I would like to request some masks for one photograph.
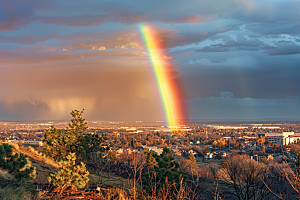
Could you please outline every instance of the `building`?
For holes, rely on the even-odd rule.
[[[300,140],[300,134],[292,132],[280,132],[278,133],[260,133],[258,134],[259,138],[261,136],[265,137],[265,139],[272,143],[283,145],[287,145],[295,142],[299,140]]]
[[[10,143],[19,143],[19,142],[24,144],[25,146],[25,144],[30,145],[43,146],[43,141],[33,140],[11,140],[7,142]]]

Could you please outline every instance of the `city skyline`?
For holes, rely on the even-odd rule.
[[[166,45],[161,50],[161,60],[166,63],[173,77],[180,85],[184,95],[180,101],[184,101],[188,112],[187,120],[203,119],[216,120],[252,120],[269,118],[276,119],[300,119],[300,89],[298,88],[300,71],[300,14],[298,10],[300,1],[291,0],[263,1],[235,0],[193,1],[189,2],[177,1],[56,1],[17,1],[10,2],[0,1],[0,121],[68,120],[72,109],[85,109],[84,117],[88,120],[120,120],[165,121],[164,114],[145,45],[139,31],[139,25],[144,24],[155,27],[158,36]]]

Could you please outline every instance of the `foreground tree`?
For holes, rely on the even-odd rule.
[[[42,152],[44,157],[50,157],[57,161],[65,157],[67,153],[68,149],[65,147],[65,143],[63,140],[62,133],[61,135],[61,130],[54,128],[53,124],[50,128],[51,129],[46,129],[43,138],[44,147]]]
[[[180,185],[182,182],[187,180],[187,175],[184,174],[184,172],[179,170],[179,163],[175,161],[169,148],[165,147],[161,155],[159,157],[156,153],[150,154],[156,161],[155,163],[151,157],[152,162],[151,162],[154,169],[146,172],[142,182],[144,190],[152,196],[156,196],[165,192],[168,191],[168,194],[172,196],[177,194],[180,189]]]
[[[273,170],[278,173],[278,179],[282,180],[283,184],[279,185],[281,189],[283,185],[286,187],[282,190],[278,190],[278,188],[274,188],[270,187],[267,183],[266,185],[271,192],[277,197],[284,200],[287,199],[300,199],[300,172],[299,174],[300,168],[300,150],[297,151],[296,161],[293,166],[295,170],[293,170],[289,164],[286,161],[281,164],[277,164],[273,166]]]
[[[75,152],[77,156],[82,156],[85,160],[89,158],[88,154],[92,152],[105,150],[101,149],[100,145],[103,141],[102,137],[94,134],[86,134],[87,124],[81,115],[84,113],[84,108],[82,111],[72,110],[70,114],[72,115],[71,123],[64,130],[64,134],[62,134],[62,131],[51,126],[51,128],[46,131],[43,137],[44,148],[43,151],[43,155],[47,157],[52,157],[57,161],[63,158],[71,152]]]
[[[260,199],[267,199],[273,195],[266,187],[264,183],[269,183],[267,184],[272,185],[273,179],[270,174],[268,167],[263,163],[258,162],[249,158],[245,156],[235,156],[231,156],[227,158],[226,162],[224,162],[221,169],[219,174],[219,178],[225,181],[221,181],[219,184],[231,189],[225,190],[224,194],[232,199],[246,200],[255,199],[253,200]]]
[[[79,165],[75,165],[76,157],[75,153],[71,153],[67,155],[65,159],[61,159],[59,162],[60,170],[55,173],[48,176],[48,181],[54,185],[57,189],[58,192],[62,192],[67,189],[75,190],[79,189],[84,188],[89,179],[88,177],[89,173],[86,169],[85,165],[82,161]]]

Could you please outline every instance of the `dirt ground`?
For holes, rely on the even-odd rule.
[[[51,173],[58,171],[58,169],[51,166],[43,162],[30,157],[29,159],[32,163],[32,166],[36,167],[36,178],[30,182],[37,183],[43,184],[48,183],[47,176]]]

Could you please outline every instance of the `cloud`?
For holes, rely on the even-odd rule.
[[[210,46],[206,46],[200,49],[195,50],[195,52],[225,52],[241,50],[248,50],[252,51],[257,50],[270,49],[275,48],[271,46],[256,38],[252,38],[248,39],[242,36],[237,36],[236,40],[235,40],[231,37],[227,35],[227,36],[216,37],[219,39],[222,39],[222,42],[215,44],[211,44]]]
[[[196,97],[188,102],[190,113],[190,118],[194,120],[299,120],[300,116],[295,109],[300,109],[300,97],[285,99],[287,98],[269,100],[269,99],[242,98],[230,98],[226,96],[221,97],[217,97],[203,98]]]
[[[31,119],[69,119],[69,113],[71,109],[86,109],[86,119],[99,119],[108,120],[112,119],[152,120],[163,120],[162,109],[156,84],[153,78],[153,73],[149,67],[150,64],[148,59],[141,62],[130,62],[131,56],[122,58],[118,57],[118,60],[105,57],[100,58],[96,57],[91,59],[85,58],[74,60],[61,60],[54,59],[52,63],[48,62],[44,63],[29,64],[27,65],[23,63],[23,66],[4,67],[0,68],[1,79],[0,80],[0,102],[3,110],[0,114],[0,120],[6,120],[10,119],[25,120],[27,116]],[[176,70],[176,66],[166,63],[167,71],[173,79],[177,79],[180,71]],[[34,111],[41,109],[40,115]],[[29,116],[25,114],[33,110]],[[146,52],[139,52],[144,56]]]
[[[70,62],[66,67],[61,63],[57,63],[55,67],[52,66],[39,68],[35,67],[0,68],[0,72],[2,77],[0,81],[1,103],[3,112],[0,112],[0,119],[4,120],[13,119],[23,120],[27,117],[31,119],[36,119],[43,115],[43,118],[52,119],[69,119],[68,113],[72,109],[79,109],[86,108],[86,118],[102,119],[115,119],[116,115],[120,119],[162,119],[160,115],[160,101],[158,97],[157,89],[152,77],[152,73],[149,69],[146,63],[142,63],[134,64],[135,68],[132,68],[133,64],[124,60],[122,65],[117,62],[96,60],[88,64],[81,61]],[[85,68],[81,68],[82,63],[85,63]],[[41,110],[40,116],[36,111]],[[31,113],[26,116],[26,112]]]
[[[172,56],[168,56],[164,55],[163,59],[166,60],[170,60],[168,61],[173,60],[173,57]]]
[[[300,74],[299,67],[299,1],[284,1],[216,0],[206,1],[202,0],[188,3],[180,0],[166,1],[122,1],[61,1],[18,0],[1,2],[0,11],[0,94],[0,119],[26,119],[26,112],[31,113],[27,115],[30,119],[46,118],[69,119],[69,109],[86,107],[86,115],[91,119],[116,119],[116,115],[121,119],[163,119],[160,102],[146,50],[139,28],[141,23],[151,26],[155,31],[155,40],[159,47],[158,51],[166,65],[173,78],[184,84],[184,98],[189,101],[195,117],[201,115],[201,105],[205,106],[203,113],[209,114],[209,109],[214,111],[218,108],[223,115],[227,111],[229,116],[240,116],[237,110],[241,108],[243,115],[246,107],[251,111],[251,105],[258,113],[258,107],[272,105],[274,110],[278,107],[284,115],[283,109],[292,98],[298,99],[300,92],[298,87]],[[266,108],[266,112],[275,113]],[[38,115],[38,109],[42,114]],[[176,62],[176,66],[171,63]]]
[[[138,48],[141,46],[136,42],[130,42],[125,44],[115,46],[116,49],[121,49],[119,48],[123,49]]]
[[[56,48],[47,48],[47,49],[36,52],[39,53],[45,53],[58,51],[58,49]]]
[[[227,58],[229,53],[224,55],[225,60],[213,62],[213,58],[218,55],[211,56],[211,58],[202,58],[192,62],[184,67],[179,67],[182,71],[181,77],[185,86],[187,94],[187,99],[190,99],[197,95],[202,98],[215,97],[219,96],[220,92],[225,91],[229,91],[233,93],[234,97],[239,98],[244,98],[246,97],[264,99],[269,99],[286,98],[290,96],[300,96],[300,91],[297,86],[300,84],[300,80],[297,78],[300,74],[296,60],[299,61],[298,56],[293,56],[292,59],[283,59],[280,57],[274,57],[271,59],[266,55],[259,52],[254,53],[250,56],[242,56]]]
[[[62,61],[67,61],[80,59],[84,58],[105,57],[131,57],[129,58],[143,57],[147,56],[146,52],[142,49],[134,50],[136,49],[122,49],[122,51],[86,51],[88,52],[75,51],[76,49],[71,47],[67,48],[64,48],[60,51],[50,51],[42,54],[38,52],[41,52],[33,49],[29,48],[30,51],[23,50],[19,52],[3,51],[0,50],[0,64],[9,66],[10,65],[23,65],[39,63],[44,63]]]
[[[210,60],[206,58],[202,58],[194,61],[195,60],[191,60],[190,59],[189,64],[194,64],[207,65],[207,66],[211,65],[215,67],[222,67],[226,68],[237,67],[257,67],[257,63],[258,64],[256,60],[250,56],[241,56],[237,57],[234,57],[226,58],[226,60],[222,62],[216,63],[215,63]]]
[[[16,121],[19,120],[25,121],[30,120],[35,120],[50,119],[46,117],[49,117],[48,112],[50,112],[49,107],[46,103],[42,102],[35,102],[33,103],[29,101],[20,101],[10,102],[8,103],[0,100],[0,120]]]
[[[39,7],[43,7],[47,5],[49,3],[44,2],[36,1],[38,0],[30,1],[26,0],[22,1],[21,0],[17,0],[15,1],[9,1],[1,2],[0,11],[0,31],[11,31],[19,29],[27,24],[31,22],[35,19],[34,14],[34,10]]]
[[[233,96],[233,93],[228,91],[224,91],[220,92],[220,94],[222,97],[229,98]]]
[[[106,47],[105,46],[101,46],[97,49],[100,50],[106,50]]]
[[[190,16],[186,18],[181,19],[179,22],[180,23],[192,23],[199,22],[203,19],[201,17],[196,15],[197,16]]]
[[[277,48],[265,51],[265,53],[266,53],[270,55],[288,55],[299,54],[300,52],[300,46],[297,45],[291,42],[277,42],[278,47]]]

